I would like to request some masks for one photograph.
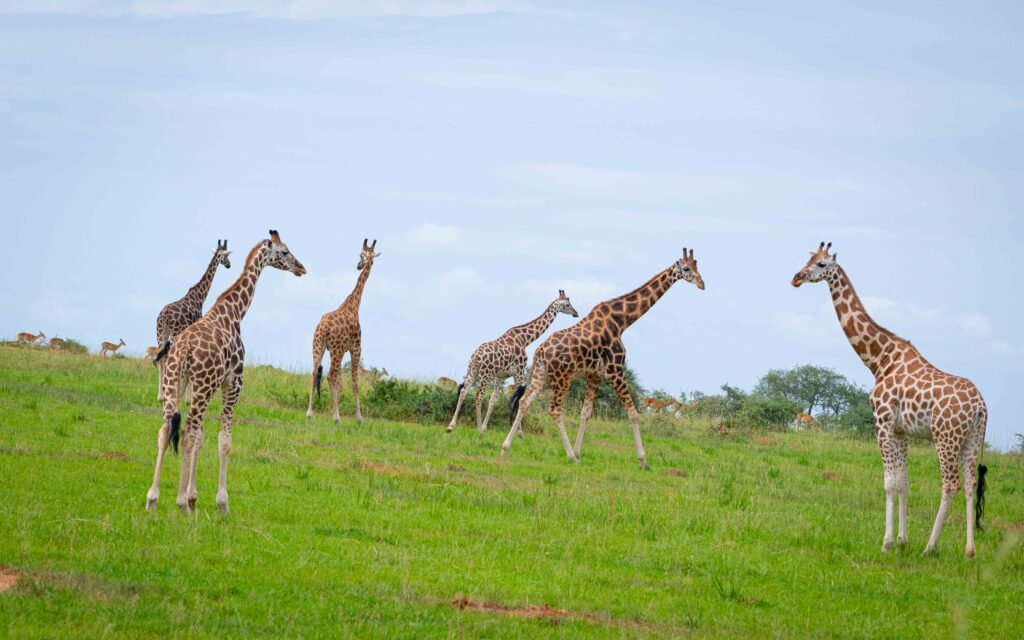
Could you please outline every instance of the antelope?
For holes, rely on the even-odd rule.
[[[795,424],[798,428],[802,424],[808,427],[812,426],[816,424],[816,420],[809,414],[805,413],[799,413],[796,417]]]
[[[52,349],[60,349],[64,348],[65,344],[65,340],[61,339],[58,337],[54,337],[49,340],[49,347]]]
[[[21,343],[30,344],[35,344],[38,340],[47,338],[41,329],[38,335],[34,335],[26,332],[19,333],[17,337],[17,341]]]
[[[437,379],[436,384],[441,387],[458,388],[458,383],[454,380],[450,378],[442,376]]]
[[[126,345],[122,337],[119,343],[101,342],[101,348],[100,355],[105,355],[109,351],[112,356],[121,347]]]

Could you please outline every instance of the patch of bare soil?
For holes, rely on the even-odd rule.
[[[455,472],[464,472],[468,469],[459,465],[451,464],[450,463],[447,467],[448,471]]]
[[[827,480],[833,480],[840,481],[844,479],[839,473],[832,471],[825,471],[822,475],[823,478]]]
[[[685,470],[679,469],[669,469],[666,471],[666,475],[674,477],[684,477],[687,475]]]
[[[764,445],[771,444],[771,439],[767,437],[759,437],[754,440],[756,444]]]
[[[1019,531],[1024,530],[1024,522],[1017,522],[1017,523],[1007,525],[1003,528],[1009,530]]]
[[[115,459],[125,461],[129,460],[128,456],[124,453],[119,451],[108,451],[100,454],[100,459]]]
[[[519,608],[507,607],[500,605],[488,603],[480,603],[464,598],[460,598],[452,601],[452,605],[461,610],[470,610],[494,613],[510,616],[529,618],[558,618],[567,619],[577,617],[565,610],[552,608],[547,605],[531,605],[527,607]]]
[[[0,567],[0,594],[7,591],[14,586],[22,574],[16,571],[2,567]]]

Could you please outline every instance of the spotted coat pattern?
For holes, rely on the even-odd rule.
[[[463,402],[470,388],[474,388],[477,429],[482,432],[486,430],[502,385],[507,378],[513,377],[517,388],[525,384],[528,359],[526,347],[540,337],[551,326],[559,312],[575,317],[579,316],[564,291],[560,290],[558,296],[539,317],[527,323],[510,328],[498,338],[478,346],[471,356],[463,383],[459,388],[459,394],[454,414],[447,428],[448,433],[455,428]],[[486,415],[481,419],[482,396],[487,389],[491,390]]]
[[[161,347],[169,340],[173,340],[186,328],[200,319],[203,314],[203,306],[210,290],[218,266],[222,265],[230,270],[230,252],[227,248],[227,241],[218,240],[217,245],[210,262],[199,281],[180,299],[164,306],[158,315],[156,326],[157,347]],[[163,361],[157,363],[159,371],[158,384],[158,400],[163,402],[162,385],[159,381],[163,374]]]
[[[165,372],[162,382],[165,399],[163,405],[163,424],[158,434],[158,448],[153,483],[147,495],[147,509],[155,510],[159,496],[159,480],[163,459],[169,442],[177,447],[179,418],[178,409],[180,393],[187,386],[191,386],[191,398],[182,439],[182,463],[177,504],[183,513],[194,510],[197,497],[196,476],[198,454],[204,439],[203,419],[208,405],[215,392],[220,389],[222,396],[221,430],[219,436],[220,475],[216,504],[222,514],[228,511],[228,496],[226,488],[227,463],[232,441],[231,431],[233,408],[239,397],[243,383],[244,349],[240,331],[240,324],[251,303],[259,277],[266,266],[301,276],[306,273],[304,266],[293,256],[276,231],[270,231],[270,238],[259,242],[248,254],[243,271],[235,282],[221,294],[206,315],[180,333],[165,357]]]
[[[942,498],[925,554],[934,550],[950,505],[960,488],[962,470],[967,508],[967,534],[966,555],[971,558],[975,552],[974,540],[975,516],[972,512],[977,484],[977,462],[982,450],[987,419],[987,408],[979,391],[970,380],[941,371],[925,359],[911,343],[877,324],[867,312],[846,273],[829,252],[831,244],[822,243],[802,270],[793,277],[792,285],[798,287],[804,282],[827,281],[838,319],[852,347],[876,379],[869,397],[874,411],[876,439],[882,453],[886,496],[886,528],[882,551],[889,551],[893,545],[894,493],[900,497],[898,545],[907,543],[906,522],[908,485],[907,463],[908,437],[933,439],[939,460],[942,483]]]
[[[608,381],[625,408],[632,428],[638,458],[642,468],[648,468],[639,430],[637,410],[629,393],[624,373],[626,351],[621,339],[622,333],[653,306],[675,282],[682,280],[692,283],[703,290],[704,285],[691,249],[688,255],[685,248],[682,258],[637,289],[620,297],[601,303],[573,327],[552,333],[535,351],[530,385],[501,450],[506,456],[525,414],[544,386],[550,382],[552,394],[549,410],[557,425],[568,458],[578,464],[582,441],[600,382],[603,378]],[[587,384],[575,446],[568,439],[563,419],[564,407],[570,384],[576,377],[586,377]]]
[[[328,378],[332,401],[333,421],[337,424],[340,420],[338,401],[340,388],[342,360],[346,352],[350,354],[350,369],[355,415],[358,424],[362,423],[359,393],[359,374],[361,359],[361,328],[359,318],[359,309],[363,292],[375,258],[381,253],[375,253],[376,239],[371,245],[364,239],[356,269],[360,272],[353,290],[337,309],[323,315],[314,332],[313,345],[313,369],[311,377],[307,419],[312,418],[314,397],[322,371],[322,361],[325,351],[330,352],[330,367]]]

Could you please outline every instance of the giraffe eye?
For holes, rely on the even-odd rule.
[[[823,262],[819,262],[818,261],[817,266],[823,268],[827,266],[827,263]]]
[[[690,271],[690,268],[687,266],[683,266],[683,270],[686,271]]]

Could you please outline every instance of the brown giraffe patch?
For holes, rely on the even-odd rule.
[[[518,409],[512,428],[502,446],[502,454],[506,455],[527,411],[545,385],[551,384],[552,394],[549,410],[556,423],[568,459],[578,463],[583,438],[601,379],[607,380],[625,408],[633,433],[637,456],[642,468],[648,468],[639,429],[638,413],[628,388],[624,374],[626,351],[621,339],[622,334],[630,325],[641,317],[679,280],[690,282],[704,290],[704,283],[698,271],[692,249],[688,254],[684,247],[683,257],[656,275],[639,288],[620,297],[601,303],[573,327],[553,333],[535,350],[530,387]],[[564,426],[563,414],[570,384],[578,377],[586,377],[587,383],[575,446],[570,443]],[[635,301],[632,312],[626,312],[624,301]]]

